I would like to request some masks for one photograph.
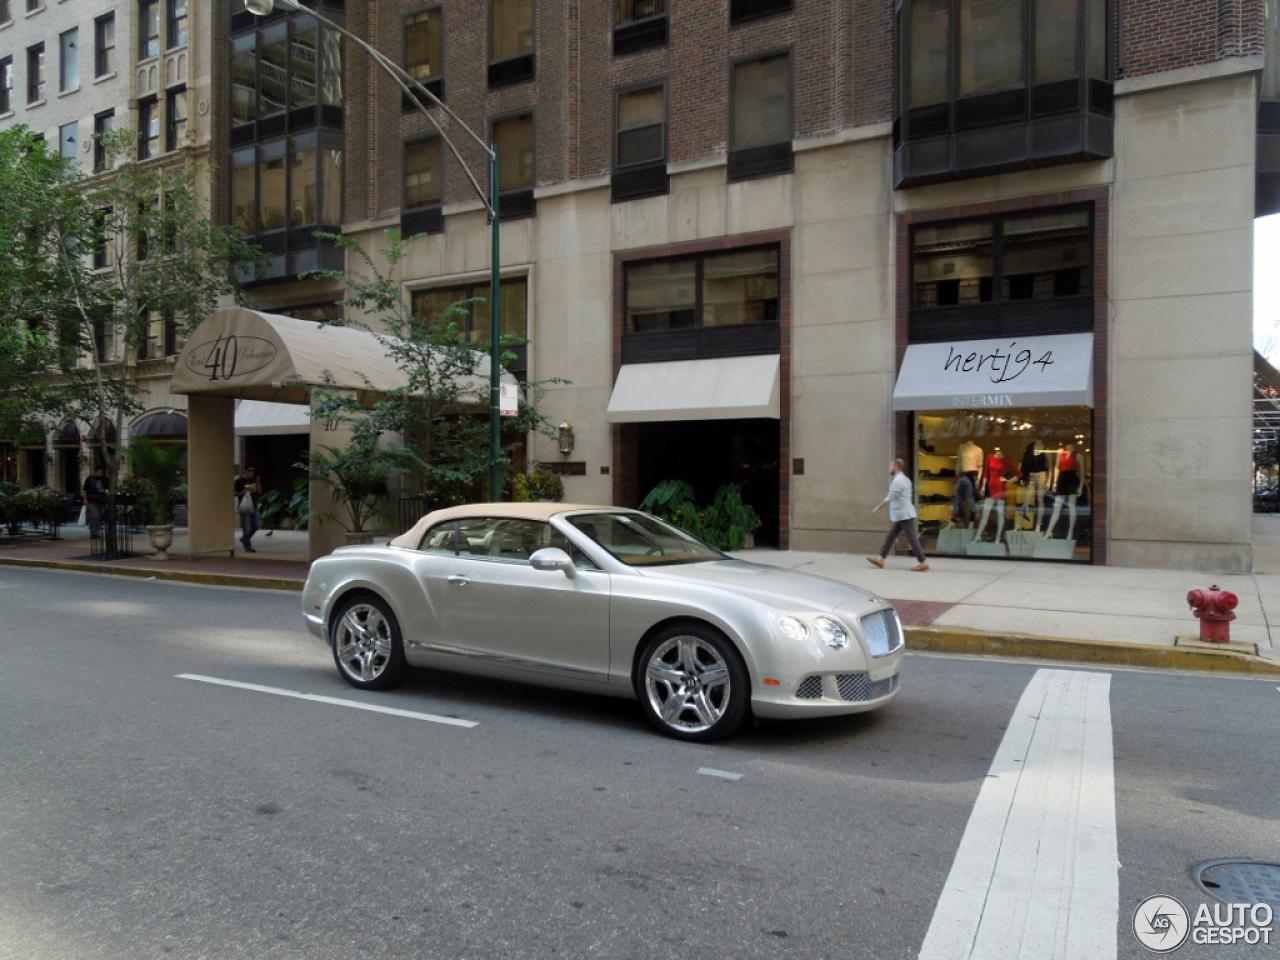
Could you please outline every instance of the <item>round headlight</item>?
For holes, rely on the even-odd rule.
[[[792,616],[785,616],[779,619],[779,626],[784,635],[791,639],[799,641],[807,639],[809,632],[808,626],[801,620]]]
[[[845,627],[836,620],[826,617],[819,617],[814,622],[814,630],[820,640],[833,650],[844,650],[850,645],[850,637]]]

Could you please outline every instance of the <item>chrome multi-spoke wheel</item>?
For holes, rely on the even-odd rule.
[[[368,596],[348,603],[335,618],[331,634],[335,660],[344,678],[357,687],[383,689],[397,684],[402,678],[404,662],[398,625],[394,616],[382,601]]]
[[[724,639],[710,630],[686,627],[665,631],[652,641],[642,659],[638,691],[651,719],[663,731],[682,739],[708,740],[727,735],[745,719],[749,691],[746,671],[736,650]]]

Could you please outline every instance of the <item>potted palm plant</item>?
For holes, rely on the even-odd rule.
[[[185,482],[187,465],[187,448],[185,443],[159,444],[146,437],[139,437],[130,442],[128,453],[132,473],[149,483],[151,513],[154,523],[146,527],[151,545],[156,551],[155,559],[169,560],[167,551],[172,544],[174,527],[172,521],[174,503],[178,500],[180,486]]]

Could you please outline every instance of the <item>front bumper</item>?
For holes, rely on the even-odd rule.
[[[900,687],[901,653],[894,656],[891,665],[877,661],[874,681],[867,673],[813,673],[803,677],[781,678],[778,686],[768,686],[753,691],[752,710],[757,717],[781,719],[843,715],[870,711],[885,705],[897,697]]]

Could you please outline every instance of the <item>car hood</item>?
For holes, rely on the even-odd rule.
[[[657,567],[634,568],[645,578],[714,587],[750,597],[784,610],[812,609],[827,612],[854,602],[879,601],[876,595],[845,583],[819,576],[736,559]]]

